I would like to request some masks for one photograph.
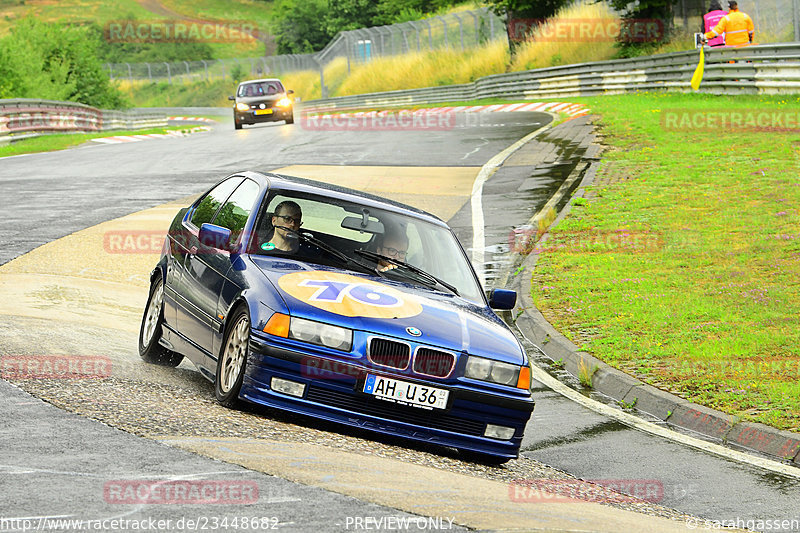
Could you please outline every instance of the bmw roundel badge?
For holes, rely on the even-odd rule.
[[[422,331],[415,327],[407,327],[406,329],[407,333],[411,335],[411,336],[418,337],[422,335]]]

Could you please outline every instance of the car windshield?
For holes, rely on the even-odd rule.
[[[455,236],[448,228],[411,216],[363,205],[320,196],[281,191],[272,193],[266,199],[250,243],[249,251],[256,254],[290,256],[298,260],[364,272],[376,273],[387,278],[419,285],[448,294],[456,294],[481,305],[485,304],[483,293],[472,268]]]
[[[251,97],[275,95],[284,92],[284,88],[280,82],[276,80],[272,81],[253,82],[240,85],[237,96],[242,97]]]

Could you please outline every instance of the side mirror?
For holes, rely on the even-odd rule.
[[[233,101],[235,100],[235,96],[228,96],[228,100]]]
[[[286,92],[287,96],[289,94],[294,94],[294,91],[292,90],[287,90]]]
[[[516,303],[517,295],[515,291],[503,289],[491,289],[489,296],[489,304],[491,308],[501,310],[508,310],[513,309]]]
[[[231,230],[220,226],[208,223],[203,223],[201,226],[198,237],[201,244],[207,247],[229,251],[230,249]]]

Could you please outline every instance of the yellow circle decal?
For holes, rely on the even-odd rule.
[[[419,315],[422,311],[422,306],[416,297],[385,285],[352,275],[323,271],[305,271],[287,274],[278,279],[278,284],[282,290],[301,301],[318,308],[336,314],[351,317],[386,318],[403,318]]]

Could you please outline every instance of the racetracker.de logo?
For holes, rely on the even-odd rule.
[[[555,20],[551,19],[539,19],[511,18],[507,25],[509,37],[513,42],[521,42],[525,41],[570,43],[583,42],[615,42],[619,40],[626,42],[655,42],[663,40],[665,34],[663,21],[652,19],[636,19],[622,20],[614,18],[568,18]]]
[[[446,131],[454,129],[457,124],[457,116],[455,112],[419,110],[414,112],[409,111],[391,112],[385,111],[377,112],[324,114],[312,113],[304,113],[300,118],[300,124],[303,129],[318,131],[415,131],[419,130]]]
[[[773,110],[741,109],[719,110],[665,109],[661,111],[660,124],[665,131],[687,132],[719,133],[728,132],[788,132],[797,133],[800,129],[800,110]]]
[[[186,20],[120,20],[108,22],[104,29],[104,36],[108,43],[157,43],[180,42],[235,43],[256,41],[258,33],[258,27],[250,21],[218,21],[210,20],[206,21]]]
[[[253,481],[189,480],[117,480],[105,482],[103,490],[105,503],[114,504],[248,504],[256,503],[259,498],[258,484]]]
[[[553,234],[550,239],[543,243],[538,242],[539,233],[537,228],[530,226],[523,226],[510,230],[508,237],[508,244],[511,252],[525,255],[535,250],[539,253],[562,251],[572,253],[613,253],[617,252],[632,253],[650,253],[662,250],[665,246],[664,234],[632,231],[626,229],[561,232]],[[671,237],[675,246],[690,244],[689,236],[676,234]]]
[[[563,479],[559,480],[547,479],[513,480],[509,485],[509,497],[512,502],[519,503],[580,503],[585,502],[614,503],[629,502],[634,499],[657,503],[664,499],[664,487],[662,481],[649,479],[607,479],[591,480]]]
[[[0,376],[4,379],[101,379],[111,377],[112,363],[110,358],[105,356],[46,355],[31,355],[11,356],[5,355],[0,358]]]

